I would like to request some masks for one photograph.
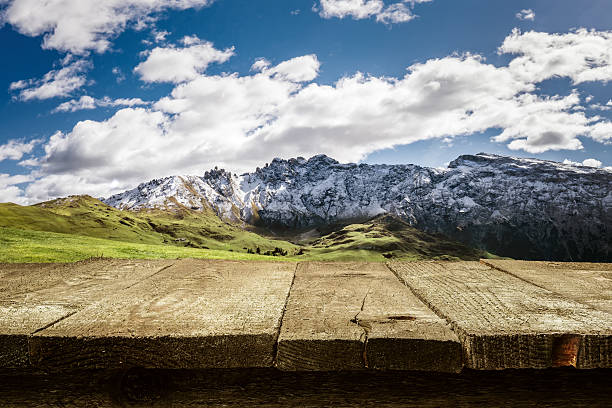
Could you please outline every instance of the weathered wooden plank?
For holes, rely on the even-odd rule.
[[[53,323],[74,313],[75,309],[69,306],[57,305],[33,305],[5,303],[0,303],[0,368],[21,368],[29,366],[28,339],[31,334]]]
[[[587,304],[592,307],[612,314],[612,263],[585,263],[505,260],[480,260],[486,265],[506,272],[539,286],[578,302]]]
[[[278,343],[277,365],[280,369],[290,371],[309,370],[318,371],[357,370],[366,368],[408,370],[457,371],[461,369],[461,352],[458,340],[445,321],[439,318],[421,302],[382,264],[348,263],[301,263],[298,268],[287,304]]]
[[[77,306],[90,304],[114,292],[128,287],[156,273],[173,264],[176,260],[136,260],[100,259],[70,263],[48,264],[0,264],[0,301],[33,304],[65,304]]]
[[[361,309],[365,297],[369,289],[369,281],[362,265],[354,264],[341,264],[333,265],[314,263],[300,263],[296,272],[294,281],[285,310],[278,342],[277,365],[281,370],[327,370],[358,369],[364,368],[363,355],[364,350],[363,343],[364,330],[353,321]]]
[[[49,279],[59,280],[62,275],[68,275],[74,272],[76,264],[58,263],[0,263],[0,301],[7,301],[15,298],[19,294],[25,292],[34,291],[48,286]]]
[[[34,333],[72,314],[82,307],[101,299],[108,294],[129,286],[147,277],[172,264],[173,261],[142,261],[99,260],[65,264],[0,264],[0,367],[25,367],[29,365],[28,339]]]
[[[395,262],[389,265],[414,293],[440,315],[450,321],[462,341],[466,366],[477,369],[536,368],[571,365],[581,368],[612,368],[612,315],[568,299],[511,275],[476,262]]]
[[[152,368],[219,368],[271,366],[273,361],[275,345],[283,309],[295,271],[295,264],[221,261],[181,260],[171,267],[129,288],[111,295],[103,300],[36,334],[30,341],[31,358],[34,364],[52,369],[73,368],[112,368],[136,366]]]
[[[462,351],[458,338],[446,321],[439,317],[413,294],[387,269],[381,269],[376,283],[372,287],[363,304],[363,309],[357,316],[357,323],[366,331],[365,362],[369,368],[379,369],[457,372],[462,369]],[[373,271],[378,273],[378,265]]]

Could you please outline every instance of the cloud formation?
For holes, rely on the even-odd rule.
[[[0,162],[7,160],[20,160],[23,156],[23,155],[31,152],[36,144],[40,143],[40,140],[37,139],[26,142],[15,140],[10,140],[6,143],[0,146]]]
[[[535,12],[531,9],[523,9],[515,15],[517,19],[521,20],[525,20],[534,21],[535,19]]]
[[[425,3],[433,0],[404,0],[386,5],[382,0],[320,0],[318,8],[315,6],[314,10],[319,12],[319,15],[324,18],[338,18],[342,19],[348,17],[358,20],[375,17],[376,21],[388,24],[407,22],[417,17],[412,12],[412,8],[417,3]]]
[[[32,181],[33,177],[29,175],[18,175],[0,174],[0,202],[11,202],[24,205],[30,203],[30,200],[24,196],[24,191],[17,185]]]
[[[155,21],[157,14],[165,10],[172,9],[182,10],[207,6],[212,0],[51,0],[44,1],[36,0],[8,0],[4,6],[0,5],[3,9],[3,19],[22,34],[33,37],[44,35],[43,48],[80,55],[84,55],[90,52],[103,53],[110,48],[112,40],[130,25],[139,30]]]
[[[223,50],[216,49],[211,42],[203,41],[195,36],[186,36],[181,41],[184,47],[178,47],[171,45],[164,47],[157,47],[152,50],[145,53],[147,58],[137,66],[134,70],[144,82],[166,82],[179,83],[194,79],[204,72],[211,63],[221,63],[225,62],[234,55],[234,47]]]
[[[320,67],[320,63],[316,55],[311,54],[284,61],[275,66],[271,66],[271,63],[265,59],[259,59],[252,65],[251,70],[261,72],[267,75],[282,78],[294,82],[306,82],[314,80],[318,75]]]
[[[172,9],[179,10],[209,6],[215,0],[24,0],[0,0],[0,27],[5,23],[9,24],[21,34],[32,37],[43,36],[42,48],[66,53],[69,61],[72,55],[80,55],[81,59],[60,69],[48,72],[42,79],[17,81],[11,84],[11,90],[21,90],[20,95],[21,100],[43,99],[68,96],[86,84],[85,71],[92,65],[85,58],[93,52],[103,53],[111,49],[112,41],[128,27],[140,30],[151,25],[163,11]],[[167,33],[154,30],[155,41],[162,41]],[[117,81],[125,79],[118,70]]]
[[[99,107],[140,106],[151,104],[139,98],[124,98],[112,99],[106,96],[100,99],[97,99],[87,95],[83,95],[78,99],[73,99],[65,102],[57,106],[51,113],[64,112],[73,112],[81,110],[90,110]]]
[[[555,77],[569,77],[575,85],[587,82],[598,81],[606,83],[612,79],[612,31],[601,31],[582,29],[563,34],[554,34],[531,31],[524,33],[515,28],[505,40],[499,49],[499,53],[518,55],[511,62],[509,67],[512,72],[523,80],[536,83]]]
[[[22,80],[11,83],[9,87],[9,91],[17,91],[19,99],[26,101],[35,99],[38,100],[69,96],[76,90],[83,86],[86,82],[85,72],[91,68],[92,64],[86,60],[80,59],[69,63],[58,69],[51,70],[40,79],[36,79]]]
[[[582,148],[581,138],[589,137],[598,142],[612,142],[612,123],[597,116],[587,116],[577,90],[565,95],[539,95],[538,85],[542,80],[557,76],[579,81],[588,78],[605,82],[600,40],[609,37],[609,32],[579,31],[565,34],[511,32],[499,51],[518,54],[507,66],[494,66],[476,54],[454,55],[411,65],[403,77],[378,77],[357,72],[329,85],[314,83],[321,65],[316,55],[303,55],[274,65],[265,59],[255,60],[249,75],[230,74],[210,75],[203,72],[175,85],[171,93],[147,107],[129,107],[120,110],[104,121],[79,121],[70,132],[56,132],[44,146],[44,155],[35,163],[39,177],[27,186],[25,194],[32,202],[69,194],[89,192],[97,196],[115,193],[146,179],[181,173],[199,174],[216,165],[236,171],[250,170],[275,156],[288,157],[328,154],[342,161],[358,161],[374,151],[433,138],[447,139],[500,128],[495,140],[513,149],[536,153],[552,150],[576,150]],[[530,77],[517,67],[529,66]],[[550,46],[533,45],[533,38]],[[558,61],[563,56],[561,65],[549,64],[551,60]],[[184,41],[181,51],[192,46]],[[536,57],[534,48],[542,53]]]
[[[589,159],[585,159],[582,163],[569,160],[570,159],[564,159],[563,164],[575,166],[583,166],[590,167],[599,168],[602,166],[602,162],[598,160],[591,158],[587,158]]]

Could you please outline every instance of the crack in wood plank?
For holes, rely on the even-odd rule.
[[[359,315],[364,311],[366,300],[371,291],[371,287],[370,287],[364,297],[361,306],[360,310],[350,322],[354,323],[364,331],[360,339],[363,343],[363,363],[365,368],[369,368],[369,364],[367,354],[367,349],[369,332],[372,327],[366,324],[359,319]]]
[[[292,289],[294,285],[297,270],[300,263],[296,263],[293,273],[293,275],[285,301],[278,324],[278,327],[276,337],[274,344],[274,348],[273,352],[274,356],[273,365],[274,367],[278,367],[278,343],[283,323],[283,319],[284,319]]]

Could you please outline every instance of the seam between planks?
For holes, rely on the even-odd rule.
[[[452,330],[457,336],[459,338],[459,342],[461,346],[462,362],[462,366],[465,366],[468,357],[465,350],[464,344],[464,340],[470,336],[466,331],[462,329],[452,320],[443,313],[434,305],[419,293],[398,273],[397,273],[389,263],[385,263],[385,265],[403,285],[407,287],[415,297],[419,300],[439,317],[445,320]]]
[[[532,282],[507,270],[503,269],[499,267],[489,263],[485,260],[480,258],[479,263],[480,263],[492,269],[505,273],[518,279],[524,282],[555,294],[564,297],[558,293],[557,293],[534,282]]]
[[[280,335],[282,329],[283,321],[291,294],[297,274],[298,268],[303,262],[298,262],[295,266],[292,279],[285,301],[281,314],[279,321],[276,337],[273,348],[273,367],[277,368],[278,354],[278,346]]]
[[[413,288],[405,279],[400,276],[400,274],[395,271],[392,266],[387,263],[384,264],[402,284],[409,289],[414,296],[424,304],[431,310],[439,317],[443,319],[454,328],[455,324],[451,319],[444,314],[437,308],[433,305]],[[461,329],[457,328],[459,331],[463,331]]]
[[[126,290],[131,288],[136,285],[141,283],[155,276],[168,269],[176,264],[176,261],[171,264],[163,267],[157,271],[151,274],[126,287],[121,289],[122,290]]]
[[[419,294],[420,290],[413,288],[400,272],[401,269],[397,269],[392,265],[386,264],[396,277],[410,289],[418,299],[425,303],[432,311],[450,323],[450,327],[458,336],[462,344],[463,362],[468,367],[478,369],[487,369],[492,363],[492,369],[513,368],[527,368],[526,364],[544,367],[553,367],[555,359],[563,356],[553,350],[552,362],[543,359],[548,357],[540,355],[540,348],[545,347],[542,338],[548,338],[552,340],[554,346],[558,341],[562,353],[565,344],[563,340],[569,335],[571,341],[571,335],[578,334],[571,331],[562,330],[558,333],[545,333],[541,335],[530,333],[518,333],[503,340],[502,344],[493,346],[509,350],[513,354],[529,353],[524,362],[522,356],[520,365],[516,365],[505,357],[493,354],[492,362],[488,361],[484,338],[491,335],[473,333],[469,327],[465,329],[461,327],[459,323],[452,320],[452,314],[447,318],[443,312],[437,308],[435,304],[428,301],[424,293]],[[501,271],[496,268],[490,268],[487,264],[491,271],[497,272],[500,278],[504,276],[508,279],[515,279],[519,282],[537,288],[558,299],[577,304],[593,312],[602,313],[598,309],[558,294],[545,288],[541,287],[505,271]],[[590,360],[601,361],[601,355],[607,347],[600,344],[594,344],[591,348],[590,355],[599,353],[599,360],[591,357],[585,368],[589,368]],[[582,343],[576,357],[580,363],[580,354],[584,352]],[[431,278],[440,285],[441,281]],[[493,314],[490,318],[497,318]],[[495,282],[502,283],[496,279]]]
[[[28,339],[27,343],[28,349],[28,361],[31,367],[33,366],[32,357],[31,344],[31,340],[34,335],[60,322],[72,316],[77,313],[81,309],[77,309],[42,327],[34,331],[28,335]]]
[[[104,301],[106,299],[100,299],[100,300],[87,304],[78,306],[76,305],[68,305],[71,307],[75,308],[75,310],[60,318],[40,328],[29,334],[30,337],[54,325],[67,318],[72,316],[80,311],[85,308],[90,306]],[[173,263],[170,265],[168,265],[153,273],[124,288],[122,288],[118,291],[123,291],[128,289],[154,276],[175,265],[177,263]]]
[[[79,312],[84,308],[91,306],[92,304],[99,303],[105,299],[100,300],[86,305],[82,305],[81,307],[75,306],[75,310],[48,324],[34,331],[28,335],[28,360],[32,366],[32,362],[31,358],[32,356],[31,349],[31,338],[38,333],[43,331],[68,318],[74,315]],[[176,261],[171,264],[161,268],[157,271],[124,288],[119,290],[122,291],[126,290],[154,276],[175,265]]]
[[[565,300],[578,303],[590,309],[601,312],[602,310],[581,300],[570,297],[540,285],[527,279],[520,276],[510,271],[497,266],[488,262],[484,259],[480,259],[480,263],[488,267],[501,272],[505,273],[522,281],[531,285],[535,286],[539,288],[547,291]]]
[[[30,337],[54,325],[78,312],[81,309],[77,309],[61,317],[50,323],[49,323],[42,327],[36,330],[29,334],[29,338]]]

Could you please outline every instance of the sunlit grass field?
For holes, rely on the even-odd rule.
[[[223,250],[190,248],[159,244],[146,244],[126,242],[68,234],[7,228],[0,228],[0,261],[5,262],[71,262],[96,257],[131,259],[188,258],[247,260],[291,260],[287,257],[274,257]]]
[[[432,259],[447,260],[474,260],[492,255],[439,236],[427,234],[394,217],[384,216],[365,222],[339,227],[324,235],[305,242],[298,240],[290,243],[291,237],[280,238],[255,233],[250,226],[245,227],[223,221],[211,210],[196,212],[185,209],[169,211],[155,210],[136,212],[118,210],[88,196],[73,196],[31,206],[21,206],[8,203],[0,205],[0,262],[71,262],[96,257],[133,259],[186,258],[246,260],[299,261],[303,260],[384,262],[389,259],[414,260]]]
[[[364,250],[316,250],[304,255],[271,256],[252,254],[247,253],[243,250],[225,250],[192,248],[163,244],[145,244],[119,241],[68,234],[8,228],[0,228],[0,262],[72,262],[97,257],[129,259],[157,259],[164,258],[169,259],[188,258],[244,260],[289,261],[312,260],[341,261],[358,261],[382,262],[386,259],[379,252]]]

